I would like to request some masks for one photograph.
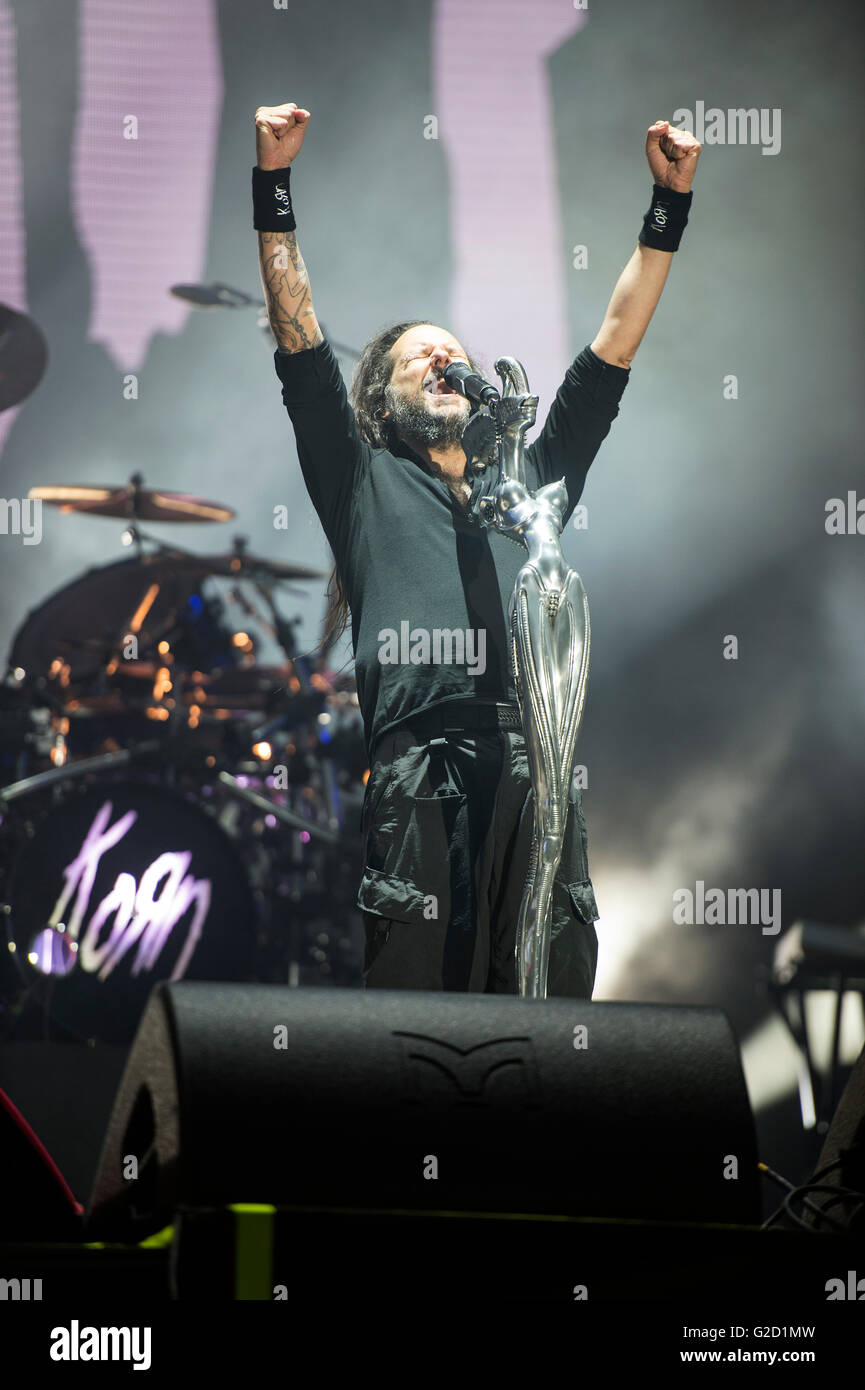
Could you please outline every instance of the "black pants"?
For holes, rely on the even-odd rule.
[[[403,728],[384,736],[375,749],[364,805],[366,867],[356,903],[363,913],[366,937],[363,987],[517,994],[515,951],[517,920],[529,863],[533,826],[531,783],[523,734],[504,730],[452,732],[437,738]],[[548,995],[591,998],[597,962],[596,905],[588,873],[586,832],[579,789],[572,790],[564,849],[554,888],[548,985]]]

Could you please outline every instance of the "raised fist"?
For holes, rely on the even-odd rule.
[[[681,130],[665,120],[658,120],[648,130],[646,140],[646,153],[654,182],[659,186],[668,188],[673,191],[685,193],[690,190],[702,146],[690,131]]]
[[[272,107],[260,106],[255,113],[257,166],[264,171],[286,168],[293,162],[300,150],[311,113],[292,102]]]

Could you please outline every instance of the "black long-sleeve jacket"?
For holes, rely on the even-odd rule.
[[[445,482],[428,474],[420,458],[406,446],[397,453],[373,448],[360,438],[341,372],[327,341],[312,349],[273,355],[284,403],[294,426],[300,469],[340,570],[350,603],[358,694],[369,752],[385,730],[430,707],[456,700],[515,701],[510,665],[508,604],[526,553],[522,545],[482,526],[475,510],[480,497],[495,487],[498,469],[492,465],[474,479],[469,507],[459,505]],[[570,499],[566,522],[580,498],[588,470],[617,413],[630,371],[604,362],[587,345],[570,366],[540,432],[525,451],[526,481],[531,490],[564,477]]]

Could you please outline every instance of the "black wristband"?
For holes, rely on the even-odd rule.
[[[283,169],[265,171],[254,165],[252,175],[253,217],[254,229],[260,231],[282,232],[294,230],[296,226],[290,195],[290,166]]]
[[[686,193],[676,192],[653,183],[652,203],[643,220],[643,226],[638,239],[641,244],[657,249],[672,252],[677,251],[686,225],[693,195],[691,191]]]

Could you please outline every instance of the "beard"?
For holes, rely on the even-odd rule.
[[[446,447],[460,444],[470,413],[470,409],[440,409],[427,403],[424,392],[418,397],[408,399],[398,393],[389,385],[385,391],[385,402],[391,414],[391,420],[399,436],[410,443],[415,440],[429,447]],[[466,398],[457,396],[458,401],[463,402]]]

